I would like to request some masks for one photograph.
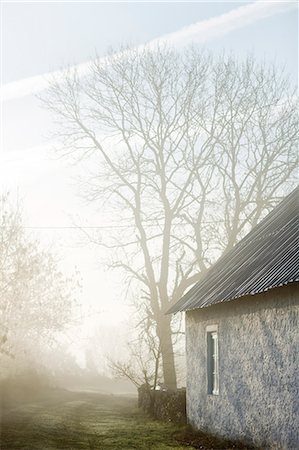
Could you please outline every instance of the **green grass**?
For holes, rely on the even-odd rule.
[[[139,450],[168,450],[199,449],[203,450],[212,449],[226,449],[239,448],[227,442],[217,440],[202,433],[195,433],[187,426],[161,422],[152,419],[136,408],[136,399],[117,396],[82,393],[73,393],[65,391],[54,391],[38,401],[24,404],[6,412],[2,418],[2,425],[0,433],[0,450],[57,450],[70,449]]]
[[[175,439],[174,435],[181,427],[171,424],[164,423],[150,419],[136,408],[136,399],[81,393],[69,393],[64,391],[53,392],[51,397],[17,407],[3,415],[0,440],[0,450],[15,450],[22,449],[30,450],[87,449],[128,450],[134,449],[145,450],[184,449],[193,447],[182,445]]]

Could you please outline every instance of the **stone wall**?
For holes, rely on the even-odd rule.
[[[138,389],[138,406],[154,417],[160,420],[181,423],[186,423],[186,389],[180,389],[173,391],[155,391],[151,390],[145,384]]]
[[[299,295],[298,286],[292,286],[274,289],[262,294],[246,297],[226,303],[212,306],[186,313],[187,381],[187,415],[189,423],[197,428],[232,439],[238,439],[264,448],[287,449],[299,449],[298,425],[299,421],[299,385],[298,378],[299,344]],[[207,395],[207,347],[206,326],[218,324],[219,348],[219,395]]]

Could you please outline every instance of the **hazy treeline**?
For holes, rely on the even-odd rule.
[[[71,324],[74,318],[79,290],[78,277],[66,277],[60,270],[56,255],[46,250],[41,244],[24,226],[20,207],[11,201],[9,194],[1,195],[0,204],[0,378],[18,376],[25,372],[40,372],[47,371],[51,374],[49,355],[61,346],[61,336],[66,326]]]

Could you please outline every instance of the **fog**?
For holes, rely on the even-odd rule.
[[[213,263],[227,252],[269,213],[298,183],[298,128],[296,88],[297,52],[294,46],[297,30],[294,5],[253,3],[249,5],[215,4],[146,4],[117,4],[127,16],[127,25],[121,21],[115,6],[101,5],[52,5],[47,28],[58,18],[64,26],[47,33],[41,27],[47,5],[4,4],[2,10],[2,38],[3,68],[1,93],[0,214],[0,415],[16,410],[20,405],[57,399],[71,392],[136,398],[139,386],[173,390],[186,386],[186,363],[183,314],[169,315],[168,310],[205,275]],[[111,26],[87,31],[95,13]],[[25,9],[30,7],[36,14],[36,27]],[[25,48],[21,41],[24,28],[29,30]],[[23,59],[26,51],[26,63],[17,66],[15,58]],[[79,24],[78,10],[87,22]],[[45,46],[47,57],[42,53],[41,42]],[[16,31],[14,24],[23,22]]]

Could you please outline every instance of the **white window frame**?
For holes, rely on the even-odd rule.
[[[215,396],[219,395],[219,340],[218,325],[214,324],[215,325],[208,325],[206,328],[207,355],[207,389],[208,395],[212,395]]]

